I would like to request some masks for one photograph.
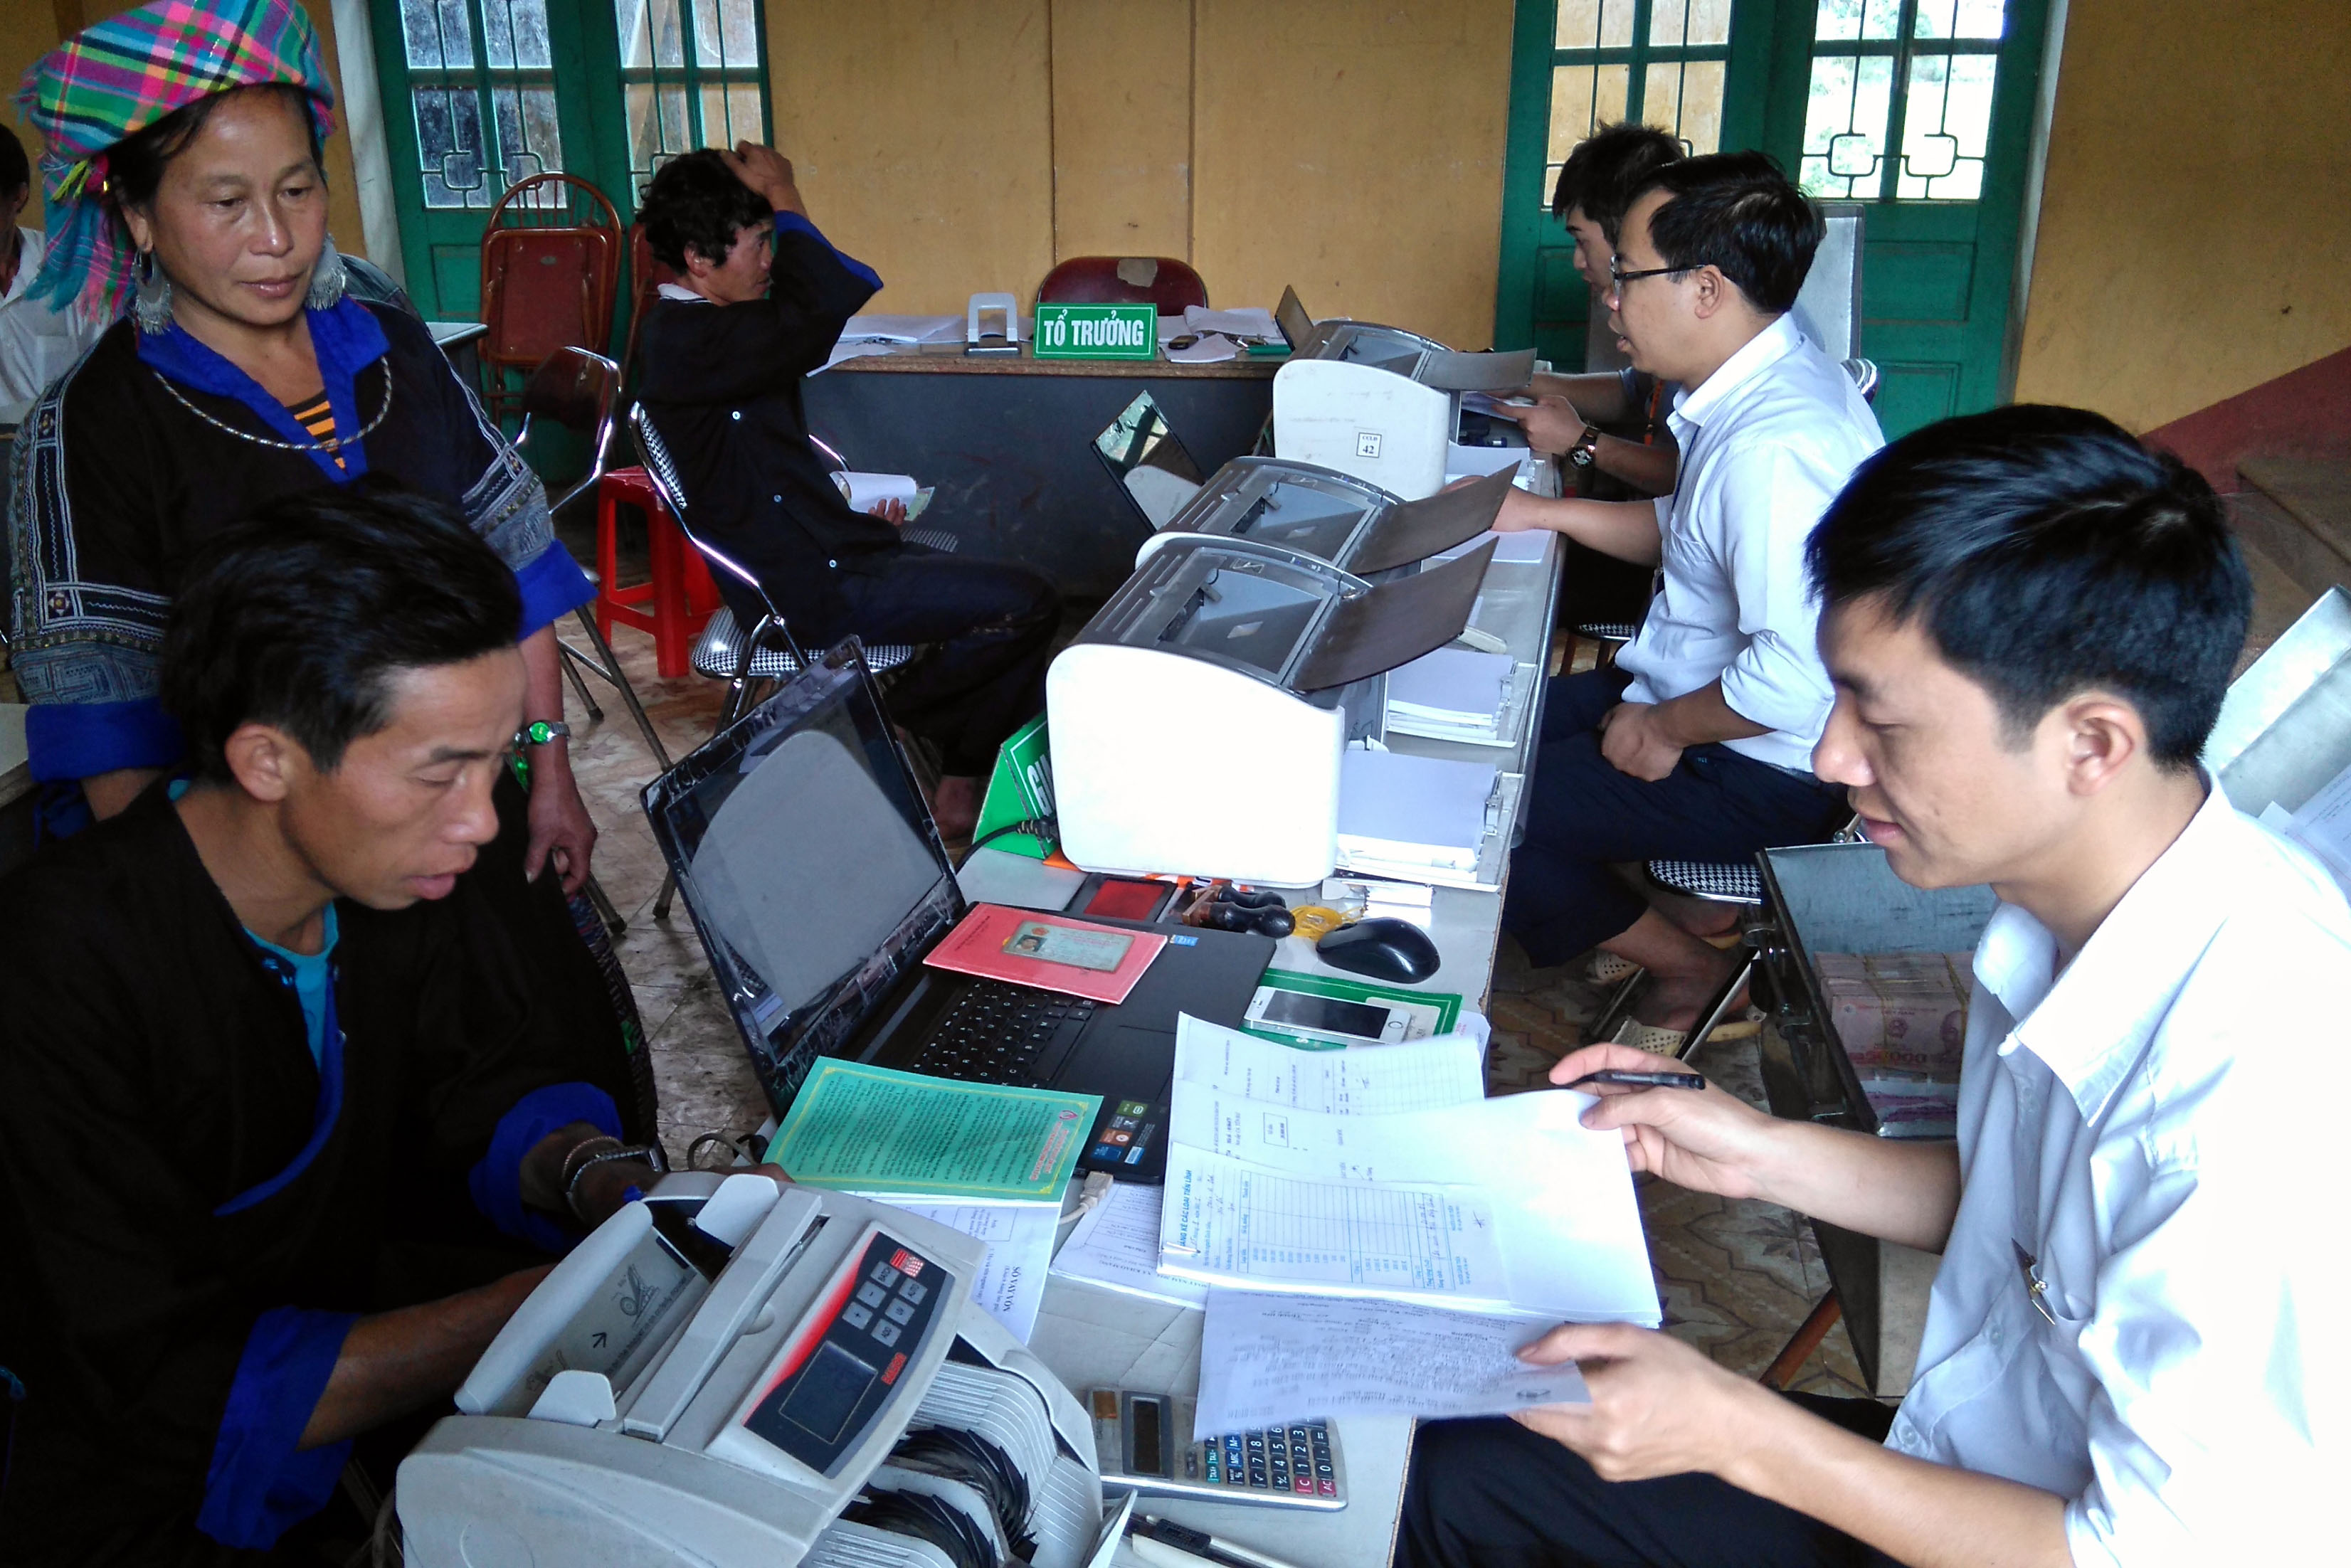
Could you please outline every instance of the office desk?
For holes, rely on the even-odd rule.
[[[1350,1504],[1336,1515],[1313,1515],[1301,1511],[1158,1500],[1138,1507],[1258,1549],[1301,1568],[1364,1568],[1388,1561],[1401,1511],[1413,1423],[1406,1417],[1352,1418],[1336,1423],[1348,1479]],[[1202,1313],[1054,1277],[1048,1285],[1031,1347],[1076,1395],[1100,1385],[1186,1394],[1197,1386]],[[1435,888],[1430,932],[1440,955],[1440,968],[1412,989],[1460,993],[1468,1006],[1486,1010],[1499,936],[1503,892]],[[1503,638],[1514,658],[1544,673],[1560,583],[1558,536],[1551,536],[1537,564],[1498,563],[1489,569],[1475,623]],[[1522,732],[1512,747],[1489,747],[1392,734],[1388,744],[1397,751],[1490,763],[1504,771],[1530,772],[1540,727],[1540,703],[1529,703]],[[1294,936],[1280,940],[1273,965],[1283,969],[1356,979],[1322,962],[1311,941]],[[1320,888],[1281,890],[1291,905],[1315,901]],[[1501,826],[1514,842],[1515,821]],[[1117,1563],[1135,1561],[1123,1548]]]
[[[1092,451],[1092,442],[1140,392],[1150,392],[1205,476],[1251,449],[1271,409],[1271,377],[1283,360],[1243,358],[1209,366],[1149,361],[1034,360],[1025,344],[1019,356],[967,356],[956,343],[848,359],[802,383],[810,427],[858,470],[908,474],[937,490],[923,526],[948,530],[963,539],[964,553],[1021,561],[1045,570],[1071,597],[1099,601],[1126,580],[1148,530]]]
[[[480,383],[478,341],[487,331],[486,323],[460,320],[433,320],[426,323],[435,342],[458,375],[468,386],[478,387]]]

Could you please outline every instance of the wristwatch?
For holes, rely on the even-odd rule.
[[[540,720],[530,722],[516,733],[513,743],[516,748],[545,745],[556,739],[568,739],[573,732],[567,722]]]
[[[1596,444],[1603,433],[1597,427],[1586,423],[1577,441],[1566,455],[1570,462],[1579,467],[1588,467],[1594,462]]]

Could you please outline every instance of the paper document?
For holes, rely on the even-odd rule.
[[[1042,1298],[1059,1222],[1059,1206],[1050,1203],[935,1206],[893,1198],[883,1201],[986,1243],[986,1255],[978,1276],[973,1282],[969,1298],[997,1319],[1024,1344],[1031,1338]]]
[[[1161,1227],[1160,1270],[1238,1288],[1392,1298],[1583,1321],[1658,1322],[1659,1307],[1620,1135],[1581,1124],[1592,1097],[1562,1090],[1484,1099],[1478,1046],[1464,1037],[1304,1053],[1186,1018],[1179,1020]]]
[[[839,339],[841,343],[891,344],[961,343],[967,324],[964,315],[899,315],[874,313],[850,317]]]
[[[1271,312],[1262,308],[1251,307],[1226,309],[1212,309],[1206,307],[1193,306],[1186,308],[1183,319],[1186,330],[1196,333],[1213,332],[1270,342],[1286,341]]]
[[[1188,1103],[1206,1104],[1227,1097],[1280,1108],[1341,1116],[1383,1115],[1480,1102],[1484,1099],[1483,1046],[1467,1036],[1451,1035],[1392,1045],[1364,1045],[1334,1051],[1308,1051],[1180,1014],[1176,1037],[1175,1079],[1197,1089],[1182,1096]]]
[[[2283,831],[2285,834],[2307,850],[2351,893],[2351,768],[2346,768],[2294,812]]]
[[[1425,866],[1460,872],[1475,871],[1487,831],[1487,808],[1494,797],[1499,770],[1490,765],[1351,747],[1343,753],[1337,822],[1338,849],[1343,864],[1356,856],[1391,865]]]
[[[1206,1302],[1207,1288],[1194,1281],[1158,1273],[1162,1189],[1119,1181],[1102,1201],[1081,1217],[1051,1264],[1051,1273],[1130,1294],[1165,1301],[1196,1309]]]
[[[1480,477],[1508,469],[1526,470],[1535,454],[1527,446],[1466,445],[1449,442],[1446,463],[1447,481],[1463,477]]]
[[[819,1061],[768,1147],[767,1158],[805,1184],[867,1195],[912,1195],[983,1202],[1058,1202],[1100,1108],[1100,1097],[945,1080],[829,1058]]]
[[[1303,1180],[1177,1144],[1169,1154],[1162,1211],[1160,1270],[1206,1283],[1338,1295],[1374,1296],[1507,1311],[1510,1303],[1491,1207],[1473,1188],[1444,1185]]]
[[[926,966],[993,978],[1021,986],[1071,994],[1113,1004],[1122,1003],[1169,939],[1165,935],[1128,930],[991,904],[976,904],[924,961]]]
[[[1290,1424],[1302,1419],[1398,1415],[1427,1418],[1498,1415],[1544,1404],[1589,1403],[1589,1394],[1573,1362],[1541,1368],[1519,1361],[1514,1352],[1548,1332],[1549,1324],[1388,1301],[1341,1300],[1218,1290],[1210,1292],[1204,1326],[1196,1427],[1204,1431],[1228,1431]]]
[[[1524,529],[1513,532],[1487,531],[1458,546],[1431,557],[1430,561],[1441,563],[1473,552],[1490,541],[1497,543],[1490,565],[1511,564],[1540,564],[1549,532],[1541,529]]]

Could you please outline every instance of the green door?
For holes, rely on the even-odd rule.
[[[1567,152],[1600,124],[1630,119],[1669,130],[1695,153],[1761,144],[1764,128],[1775,0],[1520,0],[1517,9],[1496,340],[1498,348],[1534,346],[1553,364],[1583,368],[1591,293],[1573,264],[1573,238],[1549,212],[1550,192]]]
[[[1535,345],[1556,363],[1583,363],[1583,287],[1569,263],[1573,243],[1547,211],[1549,176],[1576,141],[1604,120],[1635,117],[1672,129],[1697,152],[1744,146],[1769,150],[1817,197],[1865,204],[1861,354],[1878,362],[1883,377],[1876,409],[1888,435],[2000,402],[2033,99],[2043,55],[2046,0],[1523,0],[1520,1],[1498,313],[1498,347]],[[1698,96],[1686,91],[1655,109],[1656,54],[1703,34],[1719,42],[1719,118],[1690,112]],[[1587,87],[1583,70],[1623,72]]]
[[[1993,406],[2007,395],[2003,371],[2034,96],[2046,28],[2046,0],[1817,0],[1804,26],[1782,30],[1764,142],[1816,197],[1865,204],[1861,353],[1877,362],[1883,377],[1875,407],[1889,437],[1949,415]]]
[[[632,220],[640,186],[660,159],[688,148],[765,138],[764,7],[755,0],[374,0],[371,11],[407,288],[428,317],[475,319],[479,308],[479,243],[489,211],[508,186],[538,172],[563,171],[591,181],[612,202],[623,224]]]

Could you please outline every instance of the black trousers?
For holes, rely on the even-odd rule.
[[[892,682],[887,701],[893,720],[940,747],[946,775],[984,776],[992,768],[999,744],[1044,708],[1043,681],[1061,610],[1059,591],[1042,573],[1010,561],[972,559],[907,544],[873,574],[844,574],[839,586],[850,607],[846,619],[817,641],[826,645],[853,632],[868,643],[935,643],[941,646]]]
[[[1423,1424],[1416,1436],[1394,1568],[1881,1568],[1894,1560],[1828,1525],[1701,1473],[1629,1482],[1604,1482],[1579,1456],[1550,1438],[1499,1417]],[[1895,1412],[1874,1401],[1792,1395],[1787,1396],[1841,1426],[1881,1442]]]
[[[1611,862],[1671,858],[1709,862],[1745,861],[1766,847],[1817,841],[1832,833],[1851,811],[1843,789],[1781,770],[1716,744],[1691,747],[1666,779],[1640,780],[1615,768],[1602,753],[1597,724],[1621,699],[1631,676],[1613,669],[1553,679],[1549,688],[1523,841],[1515,853],[1503,919],[1538,968],[1561,964],[1631,927],[1647,905],[1609,869]]]

